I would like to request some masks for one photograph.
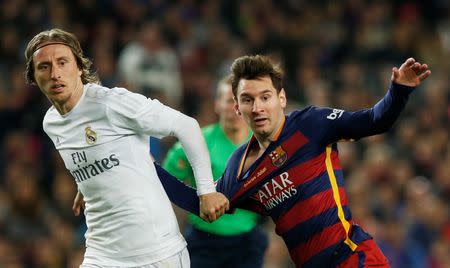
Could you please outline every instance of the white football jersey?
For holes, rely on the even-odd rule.
[[[80,99],[74,108],[66,114],[62,115],[52,106],[46,114],[43,123],[44,130],[51,139],[62,157],[66,167],[74,178],[80,192],[84,195],[86,223],[88,228],[86,234],[86,250],[84,263],[117,266],[136,266],[151,263],[168,257],[180,251],[187,245],[180,233],[176,217],[169,200],[157,176],[155,168],[149,152],[149,136],[161,137],[169,135],[181,113],[162,104],[158,101],[149,99],[139,94],[132,93],[122,88],[107,88],[94,84],[87,84]]]

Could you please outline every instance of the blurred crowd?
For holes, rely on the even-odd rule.
[[[414,92],[406,108],[392,130],[385,134],[353,142],[339,142],[341,162],[346,179],[346,186],[354,219],[373,235],[394,267],[441,268],[450,266],[450,144],[449,140],[450,98],[450,2],[441,0],[419,1],[389,1],[351,0],[342,1],[270,0],[181,0],[177,1],[151,0],[39,0],[0,1],[0,267],[8,268],[25,267],[78,267],[84,251],[85,218],[73,216],[71,209],[76,187],[50,140],[43,134],[41,121],[50,104],[36,87],[25,85],[23,52],[27,43],[36,33],[56,26],[75,33],[105,86],[122,86],[163,102],[196,118],[202,126],[216,121],[213,111],[214,86],[218,79],[228,73],[232,59],[245,54],[269,54],[280,62],[286,70],[285,88],[290,109],[298,109],[312,104],[353,110],[370,107],[386,92],[390,82],[391,69],[411,57],[430,66],[433,75]],[[268,231],[271,239],[265,262],[265,268],[292,267],[284,245],[273,232]],[[173,140],[152,141],[152,151],[160,162]],[[270,230],[271,221],[262,222]],[[181,229],[185,222],[180,218]]]

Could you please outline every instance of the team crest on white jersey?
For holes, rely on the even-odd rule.
[[[275,150],[269,153],[269,157],[271,158],[273,165],[279,167],[284,164],[284,163],[287,159],[288,156],[281,146],[279,146],[275,148]]]
[[[86,142],[91,145],[96,143],[97,139],[97,135],[95,131],[92,130],[91,127],[86,127],[85,130],[85,134]]]

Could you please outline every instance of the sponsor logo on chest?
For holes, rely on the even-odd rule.
[[[252,198],[257,200],[264,206],[266,210],[270,210],[277,206],[286,200],[297,194],[297,190],[293,182],[289,178],[289,172],[284,172],[262,185],[258,191],[254,194],[253,194]]]
[[[86,152],[85,151],[77,152],[70,153],[70,155],[74,168],[69,170],[76,182],[81,182],[90,179],[107,171],[115,167],[120,165],[120,161],[116,154],[112,154],[108,156],[101,159],[88,159]]]

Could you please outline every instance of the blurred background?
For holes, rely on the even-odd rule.
[[[50,141],[41,130],[42,118],[50,104],[37,88],[25,85],[23,52],[28,41],[40,31],[58,26],[76,34],[86,54],[92,59],[103,84],[107,86],[122,86],[150,97],[155,98],[196,118],[202,126],[214,122],[213,103],[215,85],[218,79],[229,72],[230,63],[239,55],[260,53],[269,54],[281,62],[286,71],[285,89],[288,97],[289,109],[299,109],[309,104],[354,110],[371,106],[384,95],[389,85],[392,66],[399,66],[408,56],[430,65],[433,74],[411,97],[406,109],[389,133],[351,143],[339,143],[340,155],[353,216],[376,240],[394,267],[450,267],[450,153],[449,130],[450,106],[450,2],[443,0],[415,1],[379,1],[349,0],[345,1],[259,0],[238,1],[228,0],[207,1],[197,0],[98,0],[48,1],[6,0],[0,2],[0,268],[30,267],[78,267],[84,251],[84,218],[73,216],[71,208],[76,186]],[[292,267],[284,245],[274,233],[272,223],[268,220],[262,223],[267,229],[271,240],[265,263],[267,268]],[[174,140],[152,140],[152,151],[160,162]],[[183,213],[179,213],[181,229],[185,223]]]

